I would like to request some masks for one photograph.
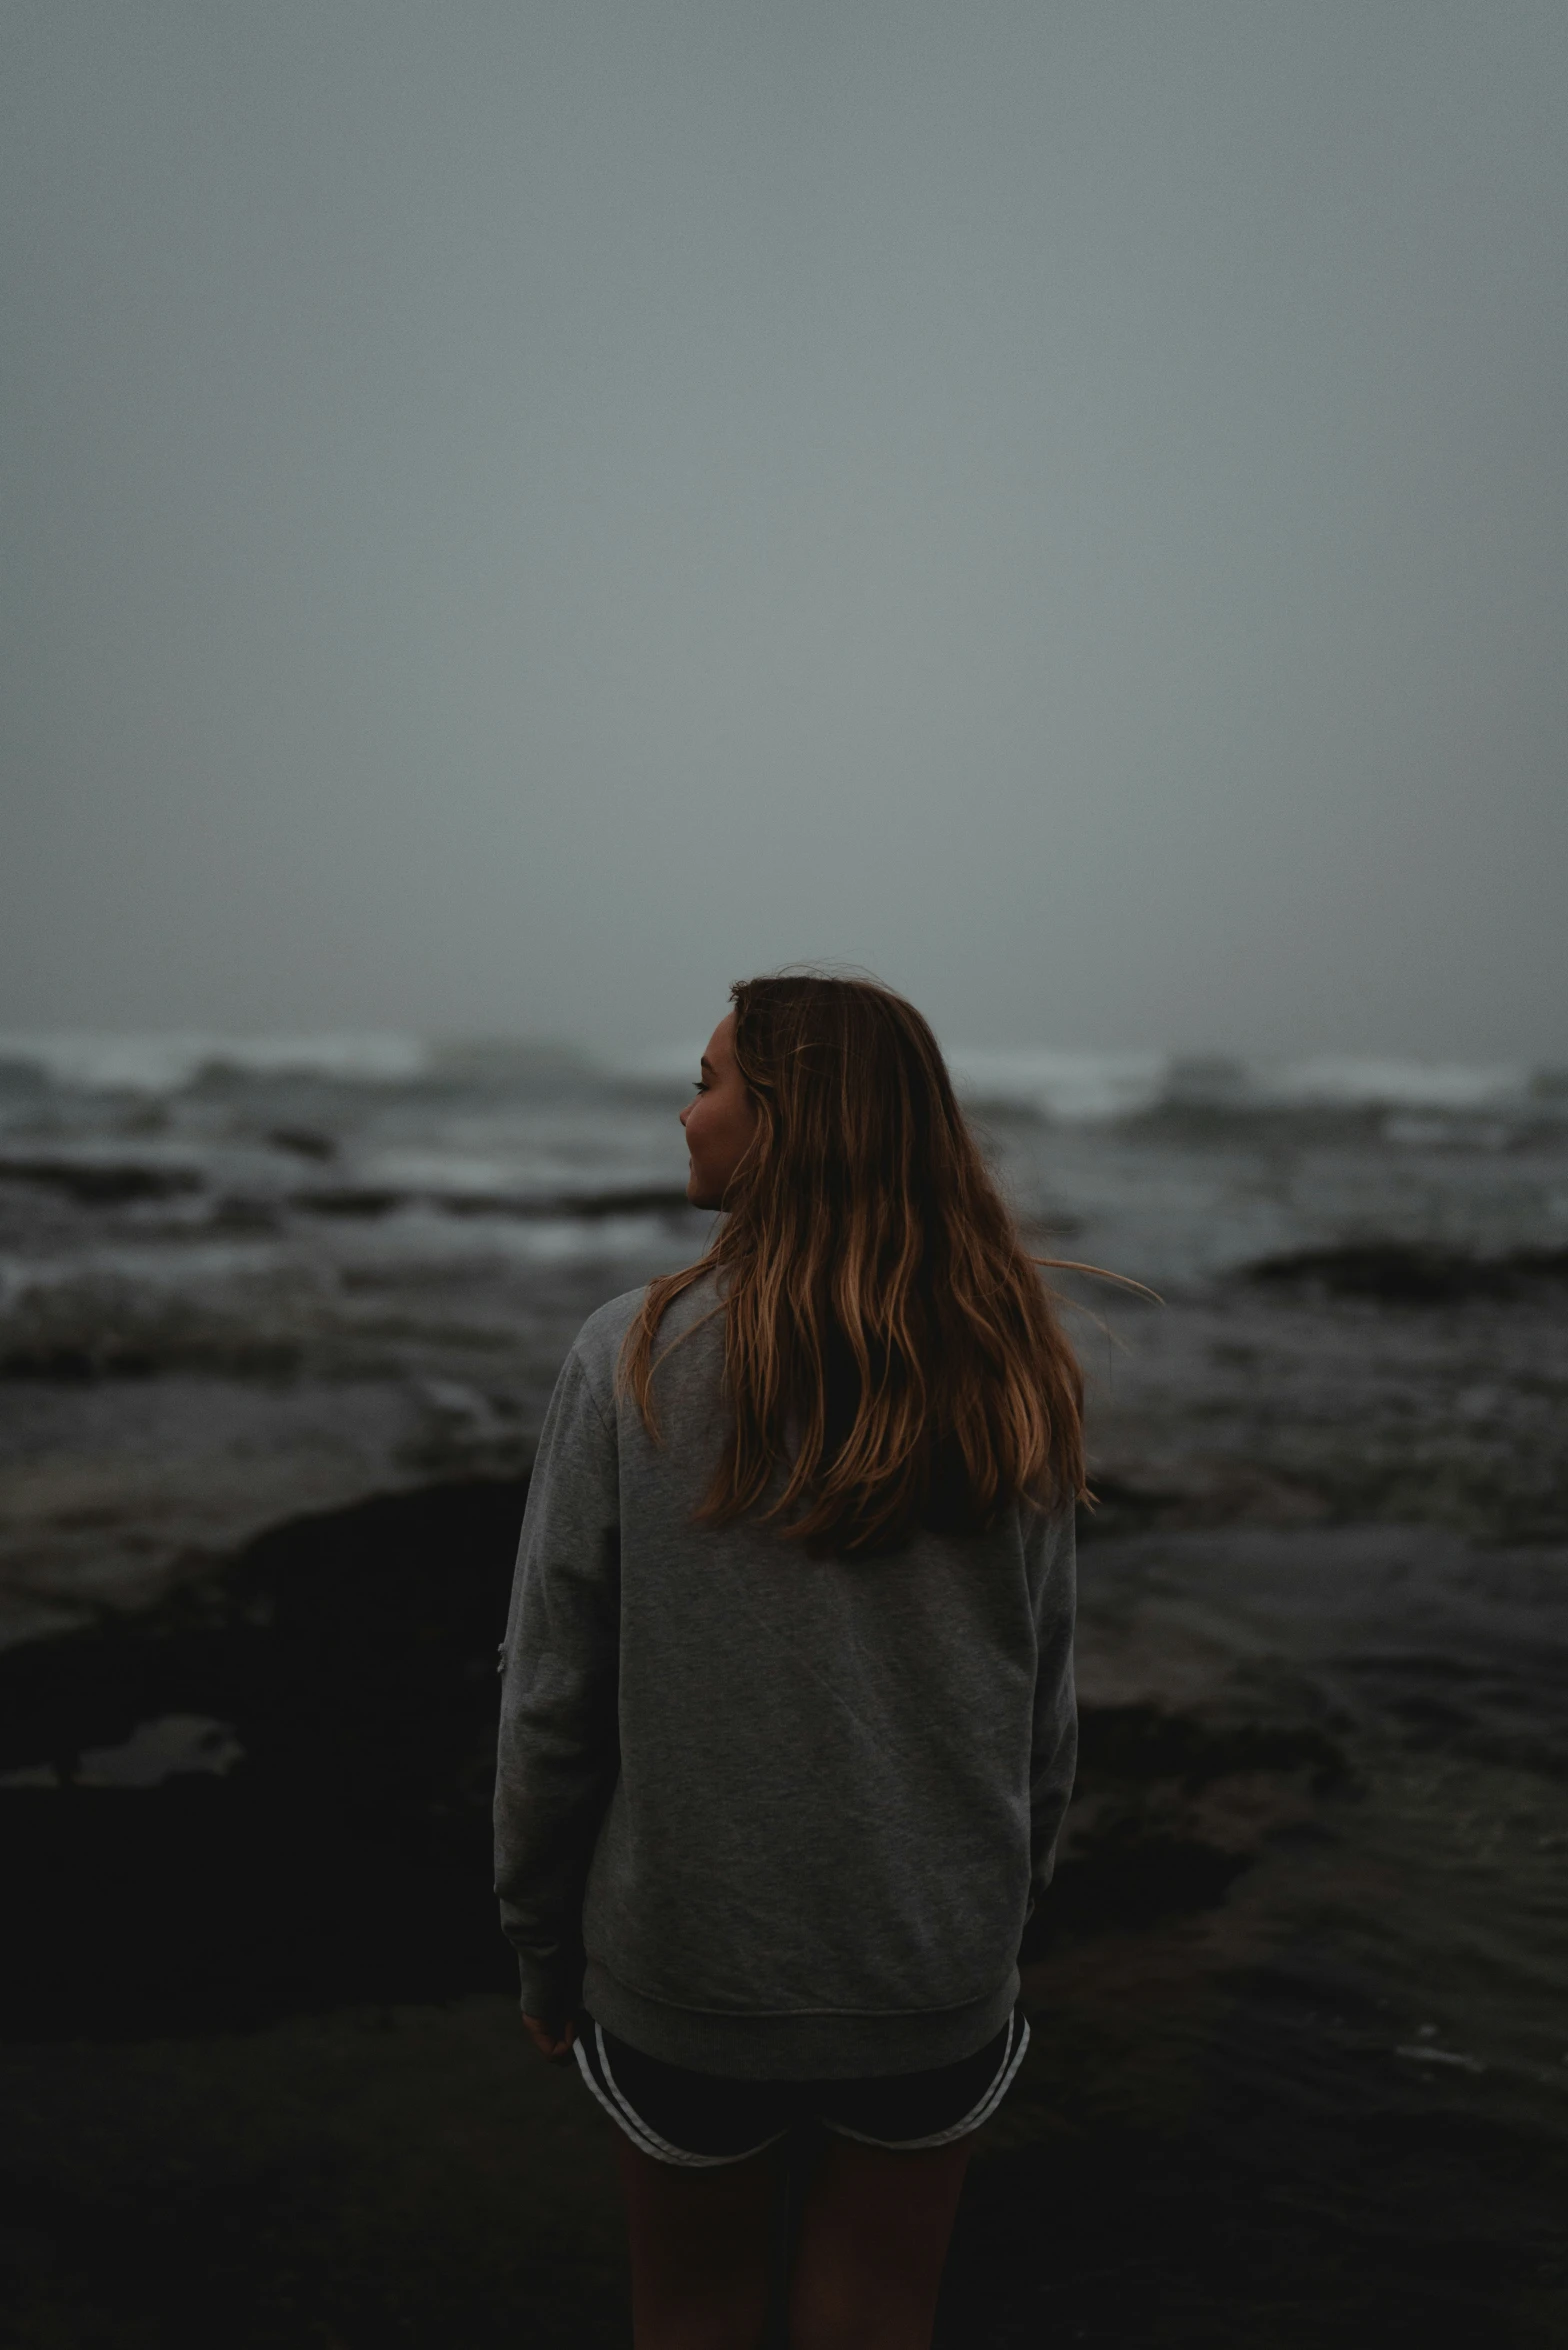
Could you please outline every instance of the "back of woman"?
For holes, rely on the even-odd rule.
[[[1003,2094],[1026,2045],[1015,1963],[1026,1914],[1047,1881],[1074,1767],[1072,1504],[1083,1486],[1077,1374],[1044,1292],[966,1131],[929,1029],[902,1000],[866,982],[790,977],[746,983],[711,1043],[686,1124],[694,1202],[726,1211],[703,1261],[592,1316],[563,1370],[540,1443],[508,1625],[497,1797],[497,1884],[532,2034],[548,2054],[574,2046],[586,2082],[620,2126],[631,2216],[639,2344],[757,2340],[772,2146],[803,2117],[831,2131],[795,2264],[794,2341],[925,2342],[969,2138]]]

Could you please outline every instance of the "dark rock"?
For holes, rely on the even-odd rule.
[[[1247,1280],[1272,1287],[1299,1287],[1322,1294],[1365,1298],[1391,1304],[1425,1306],[1479,1299],[1519,1300],[1544,1284],[1568,1283],[1568,1249],[1523,1249],[1493,1257],[1387,1241],[1299,1251],[1264,1259],[1247,1268]]]
[[[435,1486],[292,1522],[250,1544],[222,1577],[141,1618],[14,1650],[0,1658],[0,1767],[52,1765],[62,1784],[0,1790],[13,1928],[0,1951],[0,1988],[12,2037],[200,2031],[358,1999],[410,2000],[505,1987],[514,1979],[491,1894],[489,1815],[498,1684],[495,1668],[526,1487],[520,1480]],[[244,1758],[222,1776],[183,1772],[150,1789],[75,1785],[78,1756],[127,1742],[139,1726],[173,1714],[231,1724]]]
[[[61,1192],[79,1205],[109,1207],[189,1194],[202,1188],[202,1176],[197,1169],[144,1162],[109,1162],[83,1158],[0,1158],[0,1180],[37,1186]]]
[[[314,1130],[284,1127],[271,1130],[267,1138],[271,1146],[310,1161],[327,1163],[336,1156],[337,1146],[330,1137]]]

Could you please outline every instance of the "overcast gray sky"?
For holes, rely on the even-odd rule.
[[[841,958],[905,986],[953,1042],[1568,1057],[1568,9],[1503,0],[945,1],[558,0],[558,5],[40,0],[8,7],[1,139],[7,581],[0,1025],[525,1032],[625,1048],[704,1029],[731,978],[788,958]]]

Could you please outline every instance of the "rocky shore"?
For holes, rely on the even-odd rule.
[[[20,1081],[0,1172],[0,1824],[9,1897],[0,1949],[0,2108],[4,2113],[1,2341],[17,2350],[501,2350],[591,2350],[627,2340],[620,2225],[603,2119],[576,2081],[527,2049],[490,1895],[488,1811],[499,1639],[534,1433],[570,1334],[599,1300],[692,1253],[702,1235],[669,1191],[670,1107],[577,1073],[492,1070],[389,1080],[207,1073],[151,1097]],[[1063,1273],[1087,1367],[1098,1506],[1081,1525],[1082,1769],[1056,1881],[1025,1950],[1032,2051],[973,2168],[943,2300],[943,2350],[1031,2350],[1043,2340],[1166,2350],[1370,2350],[1437,2338],[1546,2350],[1567,2333],[1568,2055],[1560,1999],[1568,1916],[1568,1444],[1568,1129],[1540,1086],[1511,1110],[1275,1109],[1188,1098],[1172,1078],[1164,1103],[1098,1126],[992,1105],[988,1139],[1044,1254],[1079,1254],[1151,1281],[1161,1304]]]
[[[1456,1537],[1348,1525],[1091,1535],[1084,1548],[1083,1771],[1058,1881],[1025,1954],[1035,2049],[976,2167],[945,2298],[943,2342],[1268,2343],[1409,2342],[1465,2313],[1473,2338],[1546,2345],[1564,2312],[1555,2232],[1568,2170],[1560,2025],[1521,1958],[1547,1965],[1568,1833],[1553,1693],[1568,1640],[1564,1554],[1474,1552]],[[3,1951],[12,2331],[16,2344],[468,2344],[608,2345],[626,2339],[617,2209],[599,2118],[570,2075],[539,2065],[523,2044],[487,1881],[494,1654],[525,1486],[519,1479],[442,1482],[281,1525],[161,1604],[0,1657],[1,1795],[13,1904]],[[1414,1604],[1448,1667],[1446,1721],[1409,1671],[1404,1630]]]

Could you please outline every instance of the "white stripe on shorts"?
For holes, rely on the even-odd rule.
[[[1029,2043],[1029,2024],[1015,2013],[1009,2020],[1007,2044],[996,2076],[975,2106],[960,2121],[940,2132],[911,2140],[892,2140],[876,2137],[831,2121],[825,2125],[837,2135],[890,2150],[910,2151],[941,2147],[981,2127],[998,2107],[1020,2065]]]
[[[596,2046],[610,2095],[606,2095],[591,2067],[580,2037],[574,2050],[582,2076],[591,2092],[636,2147],[652,2158],[670,2164],[693,2167],[719,2167],[747,2160],[786,2134],[782,2130],[751,2148],[735,2154],[705,2155],[678,2148],[658,2135],[635,2110],[614,2078],[601,2028],[595,2021],[594,2028]]]

